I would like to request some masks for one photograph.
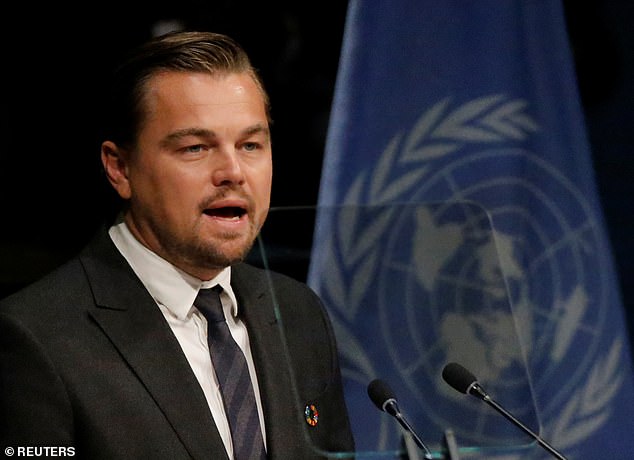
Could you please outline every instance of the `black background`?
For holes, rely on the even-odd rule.
[[[111,67],[125,50],[149,37],[156,26],[176,21],[185,28],[211,30],[230,34],[246,48],[263,77],[273,104],[274,180],[272,206],[316,205],[330,106],[332,100],[347,5],[345,1],[304,2],[300,1],[184,1],[167,4],[136,2],[70,6],[55,4],[37,7],[29,3],[14,5],[3,29],[3,82],[0,157],[0,298],[12,292],[69,258],[85,243],[102,220],[111,214],[114,197],[101,172],[99,160],[99,132],[102,98]],[[634,268],[634,222],[632,205],[634,150],[634,3],[628,0],[594,1],[571,0],[564,3],[596,172],[597,184],[620,278],[624,303],[630,318],[634,317],[634,292],[630,278]]]

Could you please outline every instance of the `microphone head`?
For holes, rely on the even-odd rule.
[[[474,383],[477,383],[477,378],[468,370],[458,363],[452,362],[445,366],[442,372],[442,376],[446,383],[456,390],[462,393],[468,394]]]
[[[394,393],[387,383],[380,379],[376,379],[371,381],[367,388],[368,395],[372,401],[381,411],[385,411],[385,407],[387,402],[391,400],[395,402],[396,398]]]

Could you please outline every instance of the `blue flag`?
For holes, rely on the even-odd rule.
[[[464,365],[485,373],[496,395],[522,395],[510,403],[512,411],[567,457],[625,459],[634,453],[634,374],[615,269],[599,203],[562,8],[560,0],[445,0],[350,0],[320,187],[318,217],[309,282],[326,301],[341,345],[343,372],[358,447],[362,450],[385,450],[394,434],[376,431],[356,421],[385,415],[367,412],[366,402],[352,391],[376,377],[398,377],[397,389],[411,412],[424,412],[441,429],[449,428],[470,446],[488,442],[489,425],[505,421],[485,421],[479,412],[463,421],[445,418],[442,407],[471,403],[437,390],[447,401],[434,408],[420,396],[439,383],[424,375],[437,373],[446,362],[470,356]],[[521,386],[506,373],[513,366],[525,368]],[[458,336],[451,346],[442,348],[443,330]],[[350,206],[346,212],[323,212],[341,205]],[[465,305],[477,299],[478,309],[466,312]],[[502,433],[501,444],[518,443]],[[378,349],[399,351],[381,357]],[[410,252],[423,255],[410,260]]]

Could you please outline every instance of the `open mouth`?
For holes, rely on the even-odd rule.
[[[227,206],[229,207],[222,207],[210,209],[205,209],[204,212],[208,216],[221,218],[226,219],[238,220],[243,217],[247,213],[246,209],[239,207]]]

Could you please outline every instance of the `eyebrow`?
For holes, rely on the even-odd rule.
[[[218,135],[212,130],[201,128],[188,128],[175,131],[167,135],[160,143],[161,146],[165,147],[178,140],[184,137],[191,136],[206,138],[214,138]],[[241,131],[241,135],[244,137],[262,133],[268,138],[270,138],[270,130],[268,126],[259,123],[254,125],[253,125],[246,128]]]
[[[268,126],[258,123],[243,130],[242,133],[243,135],[248,136],[261,133],[263,134],[268,138],[270,135],[270,130]]]

